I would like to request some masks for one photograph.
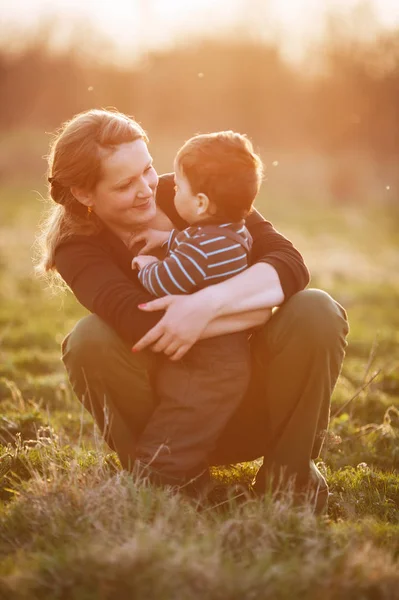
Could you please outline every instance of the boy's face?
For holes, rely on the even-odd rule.
[[[202,194],[194,195],[191,189],[189,181],[182,171],[176,160],[174,164],[175,178],[175,197],[174,202],[177,211],[182,218],[190,224],[193,224],[205,217],[208,209],[208,198]]]

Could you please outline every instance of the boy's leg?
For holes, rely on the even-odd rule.
[[[242,400],[248,387],[250,376],[250,359],[249,344],[246,334],[238,333],[198,342],[181,361],[173,362],[165,358],[157,374],[157,394],[159,402],[139,441],[137,453],[140,461],[145,464],[150,464],[160,480],[170,483],[187,481],[196,476],[207,468],[210,453],[214,450],[217,441],[226,424]]]
[[[287,478],[295,475],[298,488],[308,484],[314,476],[312,460],[319,455],[329,420],[331,395],[340,371],[344,355],[348,326],[344,309],[327,294],[320,290],[309,289],[296,294],[277,310],[267,324],[253,336],[251,344],[253,373],[248,394],[228,424],[218,442],[217,448],[212,457],[212,464],[234,463],[264,456],[264,461],[256,479],[256,488],[260,491],[264,490],[270,477],[278,480],[282,471]]]
[[[132,353],[129,346],[103,321],[95,315],[89,315],[78,322],[72,331],[65,339],[62,346],[62,356],[73,390],[78,398],[90,412],[96,421],[106,442],[118,455],[124,469],[131,469],[134,463],[137,440],[154,410],[155,402],[152,386],[152,375],[157,357],[151,352]]]

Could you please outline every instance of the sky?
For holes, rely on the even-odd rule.
[[[348,22],[348,11],[357,7],[358,22],[377,23],[386,28],[399,28],[399,0],[370,0],[366,3],[355,0],[7,0],[0,5],[0,28],[7,27],[8,31],[14,28],[31,30],[46,17],[57,15],[61,17],[60,23],[69,23],[72,18],[79,26],[79,31],[83,31],[86,24],[90,24],[109,37],[120,51],[129,53],[166,44],[176,39],[187,40],[198,34],[208,34],[228,28],[239,27],[273,39],[279,37],[285,52],[293,57],[304,52],[312,41],[321,37],[325,17],[332,9],[341,13],[343,26]]]

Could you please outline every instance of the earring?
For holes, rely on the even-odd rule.
[[[90,216],[92,214],[93,210],[91,206],[88,206],[87,209],[88,216]]]

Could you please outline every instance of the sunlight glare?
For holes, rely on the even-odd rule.
[[[112,40],[118,49],[130,52],[164,45],[176,39],[189,41],[191,36],[201,33],[209,34],[219,30],[241,24],[244,20],[250,31],[251,27],[268,35],[276,31],[284,47],[299,48],[305,49],[311,39],[318,36],[322,30],[324,17],[330,10],[339,10],[344,17],[352,8],[367,5],[356,0],[232,0],[220,0],[216,3],[211,0],[101,0],[16,0],[12,2],[4,3],[0,9],[0,18],[2,26],[8,22],[29,28],[52,15],[80,22],[90,24]],[[399,2],[395,0],[370,0],[369,5],[376,16],[376,21],[387,27],[392,28],[399,25]]]

